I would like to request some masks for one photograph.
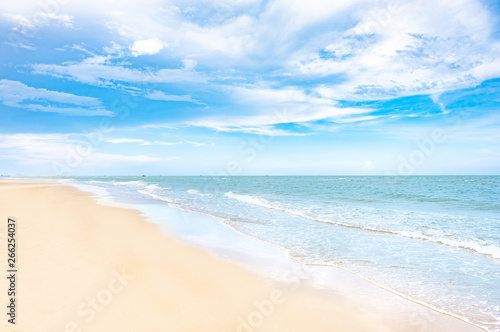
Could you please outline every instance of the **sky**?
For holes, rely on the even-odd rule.
[[[45,176],[120,175],[355,175],[500,174],[500,6],[498,1],[458,0],[381,1],[347,0],[181,0],[109,0],[29,0],[0,2],[0,174]]]

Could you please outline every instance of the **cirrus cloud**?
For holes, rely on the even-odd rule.
[[[79,96],[72,94],[61,92],[48,90],[43,88],[34,88],[17,81],[2,79],[0,82],[0,102],[6,106],[17,108],[22,108],[26,110],[41,112],[49,112],[58,113],[63,115],[76,116],[114,116],[113,112],[106,110],[99,99],[93,97]]]

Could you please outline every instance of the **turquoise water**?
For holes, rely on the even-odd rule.
[[[443,312],[454,315],[491,331],[500,331],[500,176],[416,176],[412,177],[364,176],[288,176],[278,177],[119,177],[75,178],[80,182],[99,186],[116,195],[132,195],[166,202],[172,205],[223,217],[227,225],[245,234],[287,249],[294,260],[304,263],[337,266],[352,272],[382,287]]]

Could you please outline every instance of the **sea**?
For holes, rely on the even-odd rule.
[[[95,186],[115,195],[130,196],[219,217],[226,226],[248,236],[282,248],[288,252],[290,259],[303,264],[337,267],[353,273],[380,287],[441,312],[452,315],[492,332],[500,332],[500,176],[244,176],[240,177],[194,176],[148,176],[144,177],[78,177],[65,180],[82,184]]]

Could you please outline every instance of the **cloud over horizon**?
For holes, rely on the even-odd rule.
[[[231,137],[264,136],[311,141],[347,135],[364,151],[375,135],[380,142],[386,132],[409,136],[396,129],[433,126],[447,128],[459,118],[463,127],[470,131],[492,133],[499,126],[488,121],[499,106],[500,53],[499,8],[487,0],[370,1],[366,0],[330,1],[245,0],[210,2],[198,0],[105,1],[74,1],[47,8],[32,0],[19,3],[2,3],[0,21],[8,31],[0,44],[5,55],[4,74],[0,79],[0,102],[7,113],[21,110],[75,117],[80,123],[55,118],[53,131],[61,133],[67,124],[71,130],[97,126],[100,117],[114,117],[113,125],[131,131],[123,139],[142,139],[143,148],[154,149],[158,156],[167,148],[175,149],[176,145],[159,144],[159,142],[195,142],[188,135],[202,135],[202,148],[211,147],[210,137]],[[29,126],[19,125],[19,132],[27,133],[39,130],[45,124],[32,122]],[[355,160],[370,160],[378,168],[385,164],[374,157],[360,157]],[[7,118],[14,124],[24,122],[15,114]],[[216,149],[222,149],[223,144],[216,143]],[[496,139],[488,133],[490,143]],[[471,155],[480,149],[470,149]]]

